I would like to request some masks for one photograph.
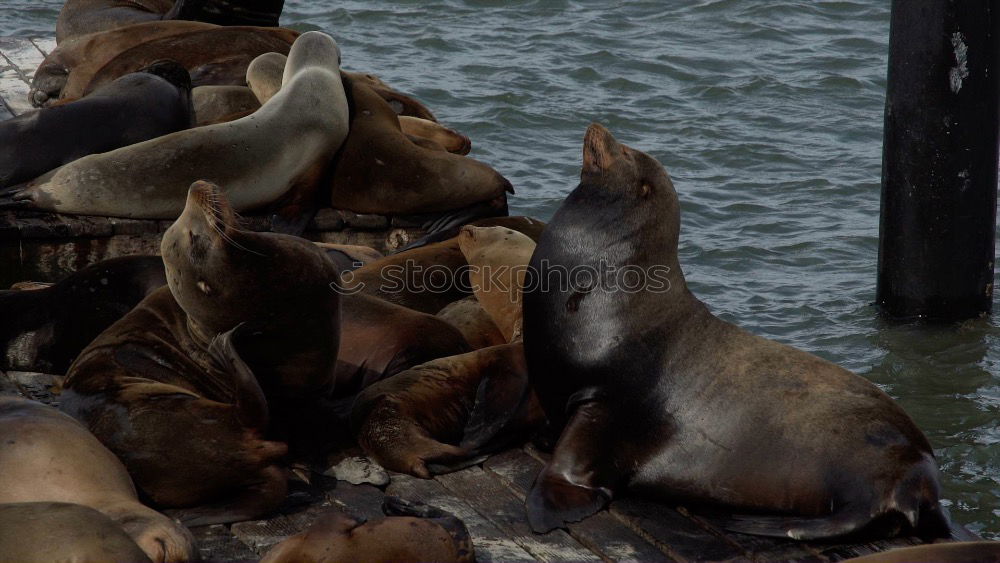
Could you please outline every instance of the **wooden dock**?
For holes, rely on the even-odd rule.
[[[612,503],[609,509],[566,529],[539,535],[531,532],[522,508],[525,495],[546,456],[528,445],[495,455],[482,464],[428,481],[401,474],[384,474],[389,484],[354,484],[314,472],[309,485],[296,480],[281,511],[269,519],[193,528],[205,561],[255,561],[273,545],[307,527],[324,511],[337,510],[371,519],[380,517],[383,496],[389,494],[437,506],[460,517],[470,530],[478,561],[652,561],[675,562],[704,561],[835,561],[921,542],[911,537],[856,543],[806,543],[729,533],[720,524],[723,515],[708,509],[625,497]],[[170,222],[65,216],[30,212],[0,213],[0,287],[19,280],[50,281],[80,267],[116,254],[157,253],[159,237]],[[306,234],[317,240],[367,245],[389,252],[419,233],[419,218],[364,216],[323,209]],[[54,44],[52,39],[0,38],[0,120],[32,110],[27,98],[32,73]],[[0,372],[0,390],[7,388],[48,403],[56,403],[60,376],[23,372]],[[263,218],[251,218],[251,228],[266,229]]]

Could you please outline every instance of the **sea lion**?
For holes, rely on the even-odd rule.
[[[284,196],[307,200],[330,160],[347,135],[347,101],[336,94],[343,91],[338,70],[339,53],[335,42],[327,35],[317,32],[304,33],[293,45],[283,90],[250,116],[236,121],[182,131],[105,153],[84,157],[38,178],[11,196],[15,202],[25,202],[36,208],[63,213],[126,217],[175,219],[184,207],[186,187],[199,179],[210,179],[223,185],[231,205],[238,211],[265,206]]]
[[[182,64],[189,71],[193,86],[214,85],[245,85],[246,69],[250,62],[258,55],[269,52],[288,53],[291,45],[299,36],[298,32],[282,28],[242,27],[217,27],[174,34],[143,42],[117,53],[100,66],[89,62],[73,68],[61,93],[61,98],[76,98],[84,96],[103,84],[157,60],[169,58]],[[332,102],[336,105],[335,97]]]
[[[92,33],[110,30],[132,24],[162,20],[175,4],[174,0],[66,0],[59,13],[56,25],[56,42],[60,43],[75,37]]]
[[[5,442],[0,451],[0,508],[15,503],[57,502],[82,505],[98,511],[113,520],[154,562],[196,560],[193,538],[184,527],[139,502],[131,479],[119,460],[77,421],[52,407],[23,398],[0,396],[0,432]]]
[[[537,244],[526,235],[503,227],[485,227],[465,226],[458,237],[460,247],[470,267],[469,272],[470,283],[478,300],[500,330],[507,342],[520,339],[522,331],[522,290],[528,263]]]
[[[191,85],[186,69],[171,61],[162,61],[153,64],[136,73],[128,74],[96,90],[87,98],[63,105],[31,112],[0,122],[0,144],[6,148],[0,152],[0,188],[28,181],[58,167],[87,155],[106,152],[191,127],[194,123],[191,99]]]
[[[121,52],[144,42],[171,35],[213,28],[217,26],[198,22],[167,21],[136,24],[109,31],[89,34],[61,42],[42,62],[33,75],[29,98],[34,107],[46,107],[59,101],[70,74],[74,69],[81,67],[83,72],[93,73]]]
[[[192,97],[195,114],[197,118],[197,125],[201,126],[216,122],[227,116],[239,113],[247,115],[260,108],[260,104],[250,89],[244,86],[224,86],[200,86],[192,90]]]
[[[440,147],[440,149],[454,154],[465,155],[469,154],[472,146],[471,141],[468,137],[452,129],[446,127],[434,121],[410,116],[400,115],[398,118],[401,130],[413,143],[425,139]]]
[[[194,20],[229,26],[252,26],[275,27],[279,25],[279,21],[285,0],[177,0],[175,7],[165,18],[171,17],[186,20]]]
[[[260,563],[336,563],[344,561],[364,561],[370,563],[390,563],[416,561],[432,561],[440,563],[474,563],[476,559],[468,531],[461,520],[440,509],[386,496],[383,509],[388,518],[367,522],[354,519],[339,511],[332,511],[320,517],[318,521],[305,531],[288,538],[271,549]]]
[[[0,325],[0,345],[4,352],[0,365],[4,369],[64,374],[81,351],[97,336],[134,307],[155,289],[166,284],[162,260],[155,256],[130,256],[110,259],[84,268],[49,286],[33,290],[0,291],[0,317],[8,320]]]
[[[401,131],[398,118],[386,102],[365,85],[357,81],[344,81],[352,102],[350,132],[335,160],[330,188],[330,202],[333,207],[361,213],[392,214],[413,214],[454,210],[500,197],[514,190],[509,182],[489,166],[468,157],[421,148],[410,141]]]
[[[55,561],[68,561],[85,563],[152,563],[151,559],[122,529],[120,525],[107,516],[91,508],[77,504],[44,502],[0,504],[0,563],[51,563]]]
[[[465,143],[471,149],[471,140],[451,130],[423,124],[428,121],[433,124],[435,120],[429,109],[413,98],[394,89],[376,76],[369,73],[342,71],[342,75],[351,80],[356,80],[366,84],[381,97],[388,102],[398,116],[420,120],[410,125],[413,130],[423,126],[425,134],[429,131],[434,133],[436,143],[445,139],[444,144],[455,147],[459,150],[465,148]],[[280,90],[282,83],[282,77],[287,57],[279,53],[265,53],[254,59],[247,68],[246,83],[257,96],[259,103],[264,103]]]
[[[1000,563],[1000,541],[970,541],[968,542],[950,542],[899,548],[846,560],[845,563],[912,563],[916,562],[951,563]]]
[[[442,241],[456,237],[464,226],[469,225],[479,227],[500,226],[512,229],[526,235],[535,242],[539,239],[546,224],[542,221],[533,218],[521,216],[498,216],[494,217],[475,218],[463,221],[457,221],[450,217],[445,224],[432,225],[428,229],[428,234],[411,242],[399,250],[399,252],[410,250],[436,242]]]
[[[365,246],[318,242],[314,242],[315,245],[324,250],[337,266],[340,273],[355,270],[360,267],[384,258],[383,254],[372,248]]]
[[[806,540],[841,536],[858,530],[877,520],[908,523],[924,536],[949,535],[949,522],[939,503],[937,468],[930,445],[909,416],[886,394],[866,380],[814,355],[753,335],[715,317],[688,289],[677,256],[680,220],[678,198],[666,171],[654,158],[617,142],[603,126],[592,124],[584,137],[581,183],[564,201],[542,235],[532,258],[523,298],[525,352],[532,383],[552,424],[563,429],[552,458],[541,471],[525,500],[531,527],[541,533],[584,518],[604,507],[614,495],[628,488],[649,495],[719,503],[746,510],[781,512],[785,515],[737,518],[728,527],[736,531]]]
[[[530,388],[521,342],[482,349],[421,364],[366,388],[355,400],[351,416],[351,425],[359,444],[368,456],[387,469],[425,478],[455,470],[480,461],[482,456],[506,446],[542,421],[542,413]]]
[[[502,334],[490,315],[484,310],[477,298],[473,295],[453,302],[444,307],[436,316],[449,323],[460,331],[473,350],[489,347],[506,343],[507,339]]]

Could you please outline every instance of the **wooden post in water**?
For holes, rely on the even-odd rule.
[[[1000,100],[1000,4],[994,0],[893,0],[892,8],[885,118],[877,302],[885,315],[892,318],[949,321],[965,319],[991,312],[992,304],[998,168],[998,112]]]

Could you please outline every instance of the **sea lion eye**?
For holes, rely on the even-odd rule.
[[[643,183],[639,190],[639,195],[644,198],[648,196],[652,193],[652,187],[647,183]]]

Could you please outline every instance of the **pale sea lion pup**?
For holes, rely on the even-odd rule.
[[[536,245],[528,236],[516,231],[502,227],[483,227],[465,226],[459,234],[459,244],[470,266],[469,275],[471,284],[476,297],[494,321],[508,342],[519,339],[522,331],[522,290],[528,263]]]
[[[867,380],[821,358],[747,332],[714,316],[688,289],[677,257],[681,206],[666,170],[652,157],[621,144],[603,127],[594,123],[585,134],[580,185],[568,196],[544,231],[531,260],[529,272],[543,281],[577,270],[590,275],[569,276],[569,283],[526,283],[523,300],[525,352],[532,383],[551,423],[562,431],[551,460],[539,474],[525,501],[532,528],[540,533],[579,520],[603,508],[617,494],[629,488],[650,495],[708,501],[747,511],[781,513],[735,519],[728,527],[735,531],[807,540],[840,536],[854,532],[881,518],[899,518],[927,537],[948,536],[950,523],[939,502],[938,470],[930,444],[909,416],[891,398]]]
[[[133,483],[121,462],[76,420],[51,407],[22,398],[0,396],[0,436],[4,437],[4,444],[0,451],[0,507],[9,503],[53,502],[78,504],[95,509],[115,521],[154,562],[191,560],[197,558],[193,540],[185,528],[167,517],[139,503]]]
[[[336,510],[321,516],[317,522],[305,531],[295,535],[277,545],[266,554],[260,563],[337,563],[351,561],[362,561],[368,563],[432,562],[441,563],[474,563],[475,558],[472,541],[464,524],[457,518],[443,510],[387,496],[382,509],[389,517],[369,522],[359,521]]]
[[[347,135],[348,109],[339,72],[339,52],[333,38],[318,32],[307,32],[293,44],[281,92],[250,116],[234,121],[187,130],[106,153],[85,157],[41,177],[13,196],[17,200],[30,202],[33,207],[63,213],[126,217],[170,219],[177,217],[183,210],[188,186],[194,181],[207,178],[221,184],[232,206],[238,211],[260,207],[274,202],[297,187],[311,189]]]

